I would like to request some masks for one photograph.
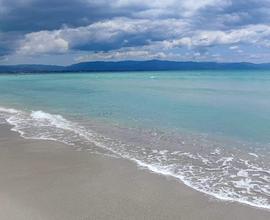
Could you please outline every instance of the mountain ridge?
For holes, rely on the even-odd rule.
[[[246,70],[251,69],[257,70],[261,69],[266,70],[270,70],[270,63],[264,63],[258,64],[246,62],[223,63],[215,62],[206,62],[184,61],[153,60],[137,61],[126,60],[124,61],[101,61],[83,62],[70,65],[66,66],[54,65],[25,64],[17,65],[0,65],[0,73],[42,73],[65,72],[89,72],[122,71],[155,71],[178,70],[234,70]]]

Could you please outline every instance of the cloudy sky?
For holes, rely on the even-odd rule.
[[[188,60],[199,61],[237,62],[244,61],[259,63],[270,62],[270,0],[0,0],[0,64],[36,63],[47,64],[68,64],[85,61],[100,60],[136,60],[159,59],[184,61]]]

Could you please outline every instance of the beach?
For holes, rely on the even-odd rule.
[[[122,159],[88,153],[84,151],[76,151],[69,146],[57,142],[38,140],[27,140],[20,137],[16,132],[10,131],[11,126],[1,125],[0,130],[0,219],[28,219],[101,219],[246,219],[270,219],[270,211],[236,203],[224,202],[198,192],[187,187],[176,179],[152,173],[150,171],[138,168],[135,163]]]
[[[270,13],[270,0],[227,1],[215,0],[164,1],[102,0],[53,1],[39,0],[0,0],[0,220],[72,220],[76,219],[121,220],[179,220],[270,220]]]

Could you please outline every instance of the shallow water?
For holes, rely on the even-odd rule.
[[[8,123],[25,138],[46,139],[60,141],[68,144],[79,150],[110,154],[125,158],[135,162],[139,165],[158,173],[175,177],[197,190],[225,200],[235,201],[259,207],[270,209],[270,137],[270,73],[265,71],[248,72],[240,71],[194,71],[192,72],[142,72],[124,73],[54,74],[4,75],[0,76],[0,120],[4,123]]]

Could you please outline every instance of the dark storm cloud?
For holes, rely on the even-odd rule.
[[[48,0],[50,1],[42,0],[31,0],[27,1],[13,0],[2,0],[2,7],[4,7],[4,11],[0,15],[0,26],[2,31],[16,31],[29,32],[43,30],[51,30],[60,28],[64,25],[75,26],[80,26],[87,25],[100,19],[108,18],[108,17],[113,15],[112,11],[108,11],[102,6],[91,4],[86,4],[85,2],[78,0]]]
[[[0,56],[3,56],[13,52],[15,47],[19,46],[18,43],[23,37],[19,32],[15,32],[15,31],[13,32],[0,32]]]

